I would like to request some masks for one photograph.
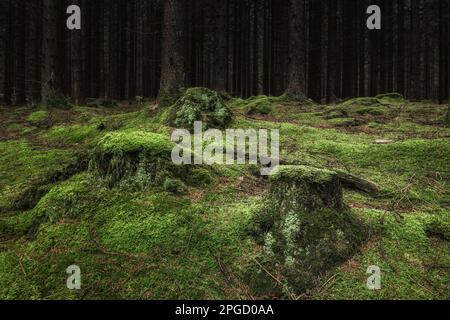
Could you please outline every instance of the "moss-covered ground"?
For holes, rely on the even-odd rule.
[[[227,102],[235,117],[232,126],[236,128],[280,128],[281,158],[300,164],[346,171],[377,183],[382,191],[378,199],[345,189],[344,198],[350,209],[370,226],[369,240],[351,259],[321,276],[313,289],[299,296],[287,295],[276,270],[261,269],[264,250],[249,233],[253,217],[260,211],[270,183],[256,174],[253,166],[218,166],[194,169],[185,185],[177,180],[168,180],[164,184],[138,189],[123,184],[110,188],[89,163],[93,151],[115,137],[123,137],[115,147],[128,141],[137,145],[122,146],[129,151],[144,145],[155,147],[146,137],[170,137],[172,130],[167,124],[170,111],[147,106],[75,107],[69,110],[52,109],[0,108],[0,299],[255,299],[260,298],[319,299],[448,299],[450,295],[450,129],[444,124],[448,107],[427,102],[412,103],[393,96],[349,101],[336,105],[301,104],[280,98],[258,97],[247,100],[235,99]],[[66,288],[66,268],[74,264],[80,266],[82,274],[82,290],[72,292]],[[381,290],[367,290],[367,268],[373,265],[381,267]]]

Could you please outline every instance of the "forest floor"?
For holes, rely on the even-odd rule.
[[[212,167],[212,182],[198,187],[189,187],[187,194],[179,196],[167,193],[160,186],[137,192],[120,186],[109,190],[88,167],[90,152],[102,136],[109,132],[137,130],[170,135],[172,129],[164,125],[164,115],[149,104],[143,107],[127,106],[108,108],[75,107],[70,110],[14,108],[0,108],[0,299],[246,299],[287,298],[281,294],[261,290],[252,281],[252,275],[258,272],[262,249],[247,232],[247,226],[261,207],[269,186],[268,181],[253,174],[250,165]],[[233,128],[280,129],[281,157],[332,169],[339,168],[372,181],[380,186],[383,194],[377,198],[346,189],[344,196],[346,202],[358,216],[372,226],[371,238],[356,255],[339,267],[322,275],[313,290],[295,298],[302,299],[450,299],[450,130],[442,124],[448,107],[425,102],[415,103],[405,102],[370,104],[363,100],[335,105],[301,105],[271,99],[270,113],[265,115],[245,114],[246,107],[259,99],[267,103],[265,96],[247,100],[236,99],[229,102],[236,115]],[[74,264],[81,267],[83,289],[71,291],[66,288],[66,268]],[[367,290],[368,267],[373,265],[381,267],[381,290]]]

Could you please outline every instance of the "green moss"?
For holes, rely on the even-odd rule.
[[[376,96],[380,104],[385,105],[401,105],[406,103],[405,99],[401,94],[397,93],[388,93],[384,94],[381,94]]]
[[[426,227],[426,231],[428,235],[432,236],[436,236],[442,238],[443,240],[450,241],[450,211],[444,211],[442,214],[433,216],[427,222]]]
[[[355,113],[361,115],[365,115],[380,116],[385,114],[385,113],[382,109],[378,108],[370,107],[365,107],[367,108],[362,108],[355,110]]]
[[[71,151],[54,149],[42,150],[35,148],[26,141],[14,141],[0,142],[0,211],[15,209],[27,208],[33,205],[45,193],[47,189],[46,185],[50,184],[54,181],[71,174],[77,170],[78,162],[78,157]]]
[[[263,237],[264,248],[268,266],[279,269],[286,280],[285,285],[289,292],[301,293],[311,287],[318,276],[325,271],[337,266],[354,253],[365,240],[365,227],[353,213],[349,211],[343,202],[341,185],[336,174],[328,170],[322,170],[304,166],[280,166],[271,178],[272,184],[270,194],[266,202],[266,206],[256,218],[256,228],[253,232],[259,237]]]
[[[278,176],[272,177],[272,192],[264,199],[267,186],[266,181],[250,174],[251,166],[194,167],[178,173],[157,146],[149,146],[143,137],[121,136],[130,133],[169,136],[173,129],[166,126],[171,110],[144,108],[137,112],[88,108],[65,111],[72,124],[42,133],[40,128],[32,129],[40,136],[32,142],[24,141],[0,141],[0,203],[4,205],[0,217],[0,299],[208,299],[285,298],[288,292],[312,288],[308,295],[313,299],[447,299],[449,278],[448,176],[449,131],[441,126],[448,106],[405,102],[401,106],[336,106],[355,119],[363,117],[355,112],[368,107],[383,110],[386,115],[358,128],[329,129],[330,120],[323,119],[331,107],[284,102],[267,97],[276,108],[271,116],[278,122],[254,120],[238,116],[233,126],[237,128],[280,129],[282,159],[331,169],[326,174],[307,167],[280,167]],[[97,134],[83,134],[86,127],[96,128],[98,122],[106,125],[98,135],[116,130],[116,139],[108,139],[108,148],[96,147],[105,157],[103,163],[109,169],[113,154],[117,155],[116,167],[129,169],[114,188],[107,188],[97,174],[80,173],[66,181],[79,161],[70,144],[64,150],[52,148],[50,142],[63,140],[65,135],[81,136],[70,141],[81,144],[76,149],[84,149],[96,140]],[[373,181],[383,188],[383,196],[377,199],[344,190],[345,203],[339,201],[339,192],[326,192],[334,183],[333,168],[344,170]],[[73,263],[82,268],[83,290],[67,291],[65,269]],[[382,289],[374,292],[366,288],[368,265],[379,265],[382,273]],[[2,110],[2,125],[18,124],[18,119],[25,121],[29,108]],[[186,196],[164,192],[163,187],[167,178],[184,183],[191,188]],[[229,105],[243,110],[248,101],[235,98]],[[376,139],[393,139],[394,143],[387,145],[374,144]],[[153,175],[154,161],[161,161],[159,176]],[[282,286],[260,268],[256,260],[281,282]],[[361,237],[360,218],[368,227]],[[360,252],[356,244],[370,237]],[[249,228],[258,235],[257,241],[246,232]],[[58,110],[52,110],[52,118],[59,119]],[[209,188],[210,179],[221,181]],[[23,126],[18,125],[16,132],[23,135]],[[355,226],[354,238],[348,235]],[[304,265],[314,266],[305,272]],[[349,212],[344,203],[354,208]],[[345,262],[350,251],[355,253]],[[11,139],[9,130],[4,139]]]
[[[335,283],[318,295],[317,299],[368,299],[379,300],[402,299],[445,299],[449,292],[447,284],[450,279],[446,265],[449,263],[448,250],[450,249],[449,242],[427,237],[427,229],[430,221],[435,219],[428,214],[418,212],[405,215],[400,219],[390,212],[368,209],[362,209],[357,212],[373,225],[374,240],[367,245],[363,252],[359,253],[352,259],[351,263],[344,266],[333,273],[336,279]],[[366,272],[367,268],[373,264],[381,268],[381,290],[367,290],[366,281],[369,276]]]
[[[169,178],[166,178],[163,187],[165,191],[175,194],[185,194],[187,190],[187,188],[186,186],[181,180]]]
[[[374,97],[361,97],[347,100],[341,104],[344,106],[369,106],[386,105],[390,105],[395,106],[405,104],[405,100],[403,96],[397,93],[388,93],[386,94],[381,94]]]
[[[44,110],[42,110],[34,112],[27,117],[27,120],[31,122],[39,122],[47,120],[49,116],[49,112]]]
[[[225,128],[232,122],[232,114],[219,94],[206,88],[192,88],[185,91],[185,92],[177,102],[172,106],[172,110],[169,119],[169,123],[174,126],[190,129],[192,130],[195,121],[204,121],[204,129],[211,128]]]
[[[356,98],[348,100],[342,103],[343,106],[350,106],[354,105],[363,106],[371,106],[379,104],[379,102],[377,98],[369,97],[362,97],[360,98]]]
[[[214,178],[210,172],[210,171],[204,168],[193,168],[188,177],[187,183],[192,186],[201,187],[207,186],[214,182]]]
[[[31,125],[39,127],[47,127],[51,126],[52,122],[49,111],[42,110],[34,112],[27,116],[27,120]]]
[[[349,115],[347,110],[344,109],[346,108],[333,107],[325,112],[325,118],[328,119],[336,119],[345,118]]]
[[[285,93],[278,97],[274,97],[273,100],[275,102],[280,102],[278,103],[287,102],[295,102],[301,104],[301,105],[310,106],[315,104],[313,100],[309,99],[303,94],[297,95],[299,94],[294,94],[287,92],[285,92]]]
[[[271,114],[274,110],[271,99],[269,97],[265,96],[256,96],[258,97],[253,97],[248,99],[247,102],[245,109],[246,114],[251,115],[267,115]]]
[[[137,131],[121,131],[107,134],[98,142],[97,149],[99,152],[115,154],[122,154],[138,152],[144,152],[153,155],[165,155],[170,154],[175,144],[168,138],[159,134]]]
[[[316,183],[320,184],[325,183],[332,181],[335,177],[335,173],[333,171],[304,166],[278,166],[274,174],[270,176],[271,183],[286,182],[293,182],[295,181],[311,183]]]
[[[107,134],[99,141],[93,153],[91,161],[91,168],[100,173],[101,176],[105,177],[111,187],[116,185],[123,180],[131,180],[129,182],[141,189],[154,184],[163,183],[166,176],[179,175],[185,174],[185,169],[180,166],[175,166],[171,160],[171,154],[172,150],[175,145],[170,139],[160,134],[137,131],[121,131]]]
[[[66,144],[77,144],[82,143],[86,141],[91,138],[95,137],[98,132],[95,126],[91,125],[77,125],[65,126],[58,126],[53,128],[48,132],[42,135],[44,139]]]

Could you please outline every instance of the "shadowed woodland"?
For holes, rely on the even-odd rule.
[[[261,94],[279,96],[288,89],[299,91],[319,103],[391,92],[397,92],[414,101],[423,100],[446,102],[449,96],[448,0],[423,1],[419,0],[379,1],[298,1],[276,0],[215,1],[207,0],[181,1],[126,1],[122,0],[102,1],[62,1],[58,0],[18,1],[1,0],[0,80],[4,104],[21,104],[36,102],[47,95],[46,90],[54,90],[77,101],[82,101],[86,98],[99,98],[127,100],[137,97],[154,98],[158,96],[161,81],[169,77],[169,60],[176,64],[177,89],[191,87],[206,87],[244,98]],[[82,28],[79,32],[65,29],[66,9],[71,3],[81,6]],[[366,12],[369,5],[378,5],[381,9],[381,30],[368,30],[365,23],[369,16]],[[164,16],[164,6],[171,10]],[[161,78],[161,67],[165,70]]]
[[[301,300],[403,299],[444,300],[450,298],[450,211],[449,0],[153,0],[0,0],[0,299],[16,300],[151,299],[278,299]],[[191,132],[195,121],[203,121],[204,128],[256,130],[279,130],[280,154],[276,160],[272,153],[266,158],[281,163],[269,177],[260,175],[267,163],[221,165],[175,164],[171,157],[176,144],[170,137],[177,127]],[[66,25],[68,5],[81,7],[81,29],[69,30]],[[80,267],[82,286],[78,291],[67,288],[68,266]],[[367,24],[369,4],[381,8],[381,29],[369,30]],[[381,271],[380,288],[366,285],[373,265]],[[219,140],[203,142],[203,151],[223,142]],[[253,139],[245,139],[245,146],[262,148]]]

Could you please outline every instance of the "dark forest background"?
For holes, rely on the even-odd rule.
[[[373,96],[379,93],[398,92],[413,100],[430,100],[446,102],[449,96],[449,0],[297,0],[189,0],[80,0],[76,1],[54,0],[0,0],[0,89],[3,105],[18,105],[39,101],[44,97],[57,92],[79,103],[89,97],[104,97],[112,99],[127,100],[136,97],[157,98],[161,85],[186,87],[203,86],[243,97],[261,94],[279,95],[290,89],[296,92],[303,92],[310,98],[323,103],[358,96]],[[82,31],[71,31],[66,28],[66,7],[72,4],[80,5],[82,12]],[[382,30],[368,30],[366,9],[373,3],[382,8]]]

